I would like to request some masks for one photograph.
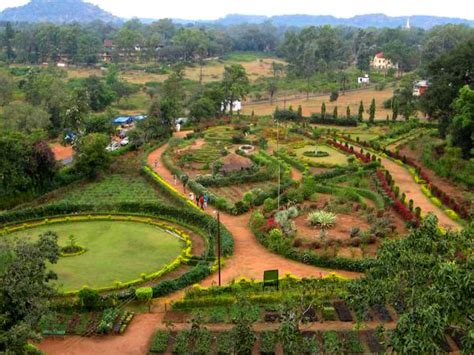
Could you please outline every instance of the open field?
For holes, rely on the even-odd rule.
[[[63,291],[78,289],[85,285],[92,287],[101,287],[113,285],[115,281],[123,282],[139,278],[142,273],[150,274],[158,270],[175,259],[179,254],[184,244],[180,240],[161,229],[143,223],[123,222],[94,221],[89,222],[65,223],[39,227],[11,234],[12,237],[19,237],[36,236],[51,230],[59,234],[59,246],[68,246],[68,237],[73,234],[78,244],[87,248],[87,252],[79,256],[60,258],[59,262],[50,268],[58,274],[58,281]]]
[[[224,72],[224,67],[233,64],[240,64],[246,69],[248,76],[251,81],[255,81],[259,76],[271,76],[271,66],[273,61],[284,64],[283,60],[276,58],[243,58],[236,56],[235,58],[231,57],[225,60],[213,60],[206,63],[202,68],[203,80],[204,83],[212,82],[221,80]],[[148,82],[163,82],[168,78],[168,74],[154,74],[139,70],[129,70],[122,73],[122,77],[130,83],[139,84],[144,84]],[[68,78],[84,78],[93,75],[102,75],[103,71],[101,69],[73,68],[67,68]],[[199,81],[200,75],[200,66],[196,65],[192,67],[186,67],[185,72],[185,78],[194,81]],[[253,59],[251,61],[241,59]]]
[[[375,98],[376,106],[376,120],[385,120],[388,113],[391,117],[391,109],[383,109],[383,101],[392,97],[394,88],[388,88],[382,91],[377,91],[371,87],[371,89],[349,92],[344,95],[341,94],[336,102],[329,102],[329,94],[324,96],[314,97],[307,100],[305,98],[286,100],[286,106],[292,105],[295,110],[301,104],[304,116],[309,116],[313,113],[320,113],[322,102],[326,103],[327,113],[332,114],[334,107],[338,106],[338,115],[345,118],[346,112],[346,107],[350,105],[351,115],[357,115],[360,101],[362,100],[364,105],[365,110],[364,119],[368,119],[368,112],[372,98]],[[271,115],[275,111],[276,107],[283,108],[284,101],[275,102],[271,105],[269,102],[256,104],[243,104],[242,113],[250,115],[253,111],[255,115]],[[281,100],[284,98],[279,96],[278,99]]]

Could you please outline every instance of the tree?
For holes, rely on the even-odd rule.
[[[339,95],[339,91],[337,90],[333,90],[330,95],[330,102],[334,102],[338,100]]]
[[[192,103],[190,109],[190,115],[194,122],[199,123],[202,119],[206,120],[214,117],[218,114],[214,102],[210,98],[206,97],[202,97]]]
[[[102,111],[112,103],[115,98],[113,91],[98,77],[93,75],[85,79],[84,84],[84,88],[88,94],[89,100],[89,107],[94,111]]]
[[[29,134],[37,130],[47,130],[50,124],[49,115],[41,108],[27,103],[17,102],[13,102],[4,108],[3,118],[0,122],[0,127],[8,131],[18,131]]]
[[[421,109],[432,118],[439,121],[439,132],[442,138],[447,135],[449,126],[454,113],[454,108],[452,104],[455,99],[459,94],[459,90],[465,85],[474,85],[474,73],[472,57],[472,53],[474,53],[474,38],[461,44],[435,60],[428,66],[427,73],[430,81],[430,85],[420,99]]]
[[[233,115],[233,103],[240,100],[243,100],[249,91],[250,89],[249,80],[246,73],[245,69],[242,65],[238,64],[234,64],[225,67],[223,79],[221,83],[222,91],[225,99],[223,104],[224,106],[224,112],[228,106],[229,108],[230,114]]]
[[[399,113],[399,102],[397,98],[395,96],[392,100],[392,120],[395,121],[396,121]]]
[[[15,36],[15,32],[10,22],[7,22],[5,26],[4,41],[4,46],[7,60],[10,64],[14,59],[15,55],[13,48],[13,41]]]
[[[347,120],[348,119],[352,118],[351,117],[351,113],[350,106],[347,106],[346,113]]]
[[[474,91],[466,84],[460,91],[457,99],[455,100],[453,105],[455,110],[455,114],[450,125],[450,140],[451,144],[461,148],[462,152],[463,158],[467,159],[474,156]]]
[[[16,85],[11,75],[10,75],[6,73],[0,72],[0,106],[4,106],[8,104],[12,100],[14,91],[16,89]]]
[[[49,300],[56,292],[48,282],[57,278],[53,272],[48,270],[47,263],[57,264],[59,256],[58,235],[48,232],[39,236],[38,240],[34,242],[21,238],[0,238],[0,352],[5,352],[9,354],[25,354],[25,347],[30,340],[40,341],[41,335],[38,331],[38,326],[41,319],[49,313]]]
[[[69,96],[67,105],[68,109],[66,110],[64,124],[63,123],[64,128],[68,130],[72,129],[77,133],[81,132],[83,125],[85,119],[90,110],[89,103],[90,103],[89,94],[84,88],[76,88],[71,92]]]
[[[359,105],[358,114],[358,120],[362,122],[363,120],[363,114],[365,109],[364,108],[363,101],[361,100]]]
[[[74,159],[75,163],[74,167],[79,173],[88,178],[92,179],[96,178],[99,174],[108,170],[112,160],[110,154],[105,149],[109,142],[109,138],[107,135],[99,133],[92,133],[81,138],[78,145],[75,148],[76,150]]]
[[[6,208],[45,191],[54,184],[56,172],[56,164],[52,151],[41,135],[35,135],[27,136],[18,132],[14,132],[9,134],[4,133],[0,134],[0,163],[0,195],[3,197],[0,200],[0,208]]]
[[[360,317],[368,308],[375,305],[394,304],[399,311],[398,321],[390,339],[390,344],[396,353],[435,353],[442,352],[441,345],[448,327],[453,326],[467,333],[463,340],[464,352],[471,354],[474,350],[474,341],[472,337],[472,290],[474,286],[472,271],[474,232],[472,224],[462,231],[447,231],[445,235],[438,227],[436,216],[429,214],[418,229],[414,229],[403,239],[386,241],[377,252],[377,263],[367,272],[364,277],[349,284],[348,302],[356,309]]]
[[[324,101],[321,106],[321,117],[324,119],[326,116],[326,105]]]
[[[338,109],[336,105],[333,110],[333,118],[336,119],[338,118]]]
[[[371,104],[369,108],[369,120],[372,124],[374,122],[375,118],[376,108],[375,99],[373,98],[371,102]]]

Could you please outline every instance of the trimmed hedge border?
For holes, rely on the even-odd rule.
[[[101,205],[79,204],[61,203],[42,206],[38,207],[0,213],[0,228],[4,228],[10,225],[35,220],[41,220],[47,217],[63,217],[66,215],[75,215],[88,213],[92,215],[97,214],[107,215],[111,214],[120,215],[133,215],[151,218],[157,218],[169,222],[184,226],[204,235],[207,233],[212,236],[217,234],[217,221],[213,218],[199,211],[199,213],[195,210],[179,208],[160,203],[137,203],[131,202],[112,205]],[[224,256],[228,256],[232,254],[234,249],[234,242],[231,234],[224,225],[220,224],[221,232],[222,252]],[[213,249],[214,241],[210,237],[208,247],[211,254],[213,253]]]
[[[42,226],[54,224],[99,221],[122,221],[149,224],[160,228],[176,235],[185,242],[185,247],[177,257],[170,263],[166,265],[159,270],[150,274],[144,275],[139,279],[135,279],[125,282],[121,282],[117,285],[94,288],[99,292],[104,292],[126,288],[140,284],[161,277],[167,273],[174,270],[187,260],[192,257],[191,251],[192,245],[190,237],[182,231],[172,226],[151,218],[133,216],[113,215],[77,215],[73,216],[56,217],[52,219],[45,219],[41,222],[33,221],[29,223],[27,222],[20,225],[4,229],[1,234],[4,235],[27,229],[33,229]],[[77,256],[85,253],[87,249],[85,248],[77,253],[65,255],[66,257]],[[74,290],[61,293],[67,296],[75,295],[81,290]]]

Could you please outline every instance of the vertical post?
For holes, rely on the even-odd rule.
[[[220,226],[220,213],[221,212],[217,211],[217,223],[218,221],[217,230],[217,235],[218,263],[218,285],[221,286],[221,245]]]
[[[281,176],[281,165],[279,159],[278,161],[278,194],[277,198],[278,206],[278,211],[280,208],[280,202]],[[279,120],[277,120],[277,153],[279,150]],[[277,158],[278,160],[278,157]]]

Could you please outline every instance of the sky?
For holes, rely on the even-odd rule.
[[[231,14],[265,15],[269,16],[287,14],[332,15],[338,17],[350,17],[361,14],[383,13],[392,16],[429,15],[474,19],[474,2],[470,0],[340,0],[131,0],[85,0],[95,4],[117,16],[128,18],[136,17],[149,18],[216,19]],[[0,0],[0,9],[27,4],[30,0]]]

